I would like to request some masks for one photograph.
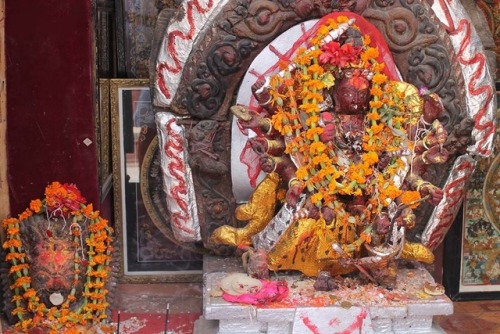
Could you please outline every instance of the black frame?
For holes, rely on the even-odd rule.
[[[446,289],[446,293],[449,298],[454,301],[462,301],[483,300],[500,299],[500,291],[488,292],[460,292],[460,281],[462,277],[461,264],[462,266],[462,251],[463,247],[462,242],[463,238],[464,216],[464,205],[462,205],[453,224],[452,225],[445,239],[444,244],[443,275],[443,284]]]
[[[461,207],[459,212],[446,237],[444,243],[443,268],[443,283],[446,289],[446,294],[454,301],[462,301],[483,300],[500,299],[500,285],[499,291],[469,292],[460,291],[460,282],[462,278],[463,246],[464,234],[466,202],[464,198],[464,202]],[[496,82],[497,100],[500,106],[500,82]],[[498,129],[500,125],[497,125],[497,136],[499,131]],[[497,109],[497,115],[499,114]],[[496,152],[498,155],[500,152]]]
[[[157,132],[155,122],[146,116],[147,124],[142,122],[138,127],[133,108],[134,103],[147,101],[132,98],[133,93],[149,92],[148,79],[110,79],[112,139],[114,210],[117,237],[120,245],[121,261],[120,281],[126,283],[194,282],[201,282],[203,258],[194,245],[182,245],[173,239],[169,224],[168,209],[160,206],[166,202],[162,197],[164,193],[162,187]],[[149,253],[150,258],[146,258],[141,251],[145,238],[140,237],[147,234],[159,248],[147,248],[159,253]],[[137,160],[132,163],[128,172],[127,154],[132,154]],[[160,257],[162,250],[177,254]],[[140,133],[134,132],[140,129]]]

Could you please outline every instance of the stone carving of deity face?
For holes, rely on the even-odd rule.
[[[77,297],[81,293],[83,285],[82,273],[83,269],[78,272],[75,271],[75,252],[79,251],[75,247],[68,227],[64,228],[63,222],[56,223],[52,222],[49,234],[46,230],[49,225],[46,219],[40,215],[35,215],[24,223],[22,237],[30,264],[30,275],[32,278],[32,286],[43,303],[49,307],[60,305],[67,297],[74,287]]]
[[[51,305],[53,301],[49,300],[52,294],[60,294],[65,297],[71,290],[74,274],[74,258],[75,250],[71,248],[71,240],[60,240],[48,238],[39,242],[35,247],[32,254],[32,270],[36,272],[36,276],[34,276],[32,281],[33,287],[39,294],[39,295],[47,305]]]
[[[332,96],[335,102],[335,110],[337,114],[353,115],[364,114],[368,109],[370,97],[370,83],[366,77],[357,70],[350,70],[345,73],[343,78],[339,79],[334,87],[332,94]]]

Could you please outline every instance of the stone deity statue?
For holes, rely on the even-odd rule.
[[[284,65],[280,72],[266,79],[258,80],[252,87],[253,95],[264,110],[253,110],[239,105],[231,109],[242,128],[253,130],[257,135],[248,141],[257,154],[261,169],[268,174],[245,207],[259,205],[272,213],[280,196],[270,194],[284,192],[281,206],[293,213],[280,221],[275,216],[273,228],[280,227],[279,237],[269,240],[270,215],[261,215],[243,228],[224,226],[214,231],[212,241],[244,248],[260,248],[263,244],[267,254],[267,262],[269,270],[298,270],[308,276],[318,276],[323,270],[334,276],[359,270],[374,282],[392,284],[395,274],[393,260],[400,257],[432,263],[433,253],[421,244],[405,242],[405,230],[415,226],[414,209],[423,201],[436,206],[443,197],[443,190],[422,178],[428,165],[445,163],[449,155],[446,145],[447,133],[438,119],[444,109],[437,95],[398,80],[386,68],[386,63],[378,61],[380,53],[386,52],[358,29],[353,21],[342,15],[324,21],[307,47],[298,51],[294,59]],[[263,269],[254,275],[267,275]]]

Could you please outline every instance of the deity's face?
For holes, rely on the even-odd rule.
[[[340,114],[353,115],[364,114],[368,109],[370,97],[370,83],[364,76],[353,73],[349,73],[349,76],[343,78],[338,81],[334,88],[332,95],[335,102],[335,111]]]
[[[20,224],[20,234],[26,254],[27,260],[30,264],[29,271],[31,278],[31,286],[36,292],[37,296],[47,307],[58,306],[66,300],[74,288],[73,297],[80,298],[83,287],[85,267],[82,263],[82,251],[77,249],[78,245],[74,240],[73,234],[69,232],[69,228],[65,225],[61,218],[52,218],[50,223],[47,221],[45,216],[41,214],[36,214]],[[78,254],[79,263],[74,262]]]
[[[51,295],[59,294],[64,300],[69,293],[72,287],[76,287],[73,283],[75,275],[74,266],[74,257],[75,251],[71,244],[70,239],[66,240],[59,240],[50,238],[46,238],[36,245],[34,245],[34,249],[32,253],[32,271],[33,275],[32,284],[33,288],[37,291],[42,302],[48,305],[52,305]]]

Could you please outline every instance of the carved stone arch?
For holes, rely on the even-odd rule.
[[[425,87],[438,94],[442,98],[446,113],[441,121],[449,131],[456,123],[465,116],[464,79],[448,34],[442,26],[433,11],[425,1],[405,0],[396,0],[394,1],[373,1],[362,14],[379,29],[385,37],[401,72],[404,80],[418,87]]]

